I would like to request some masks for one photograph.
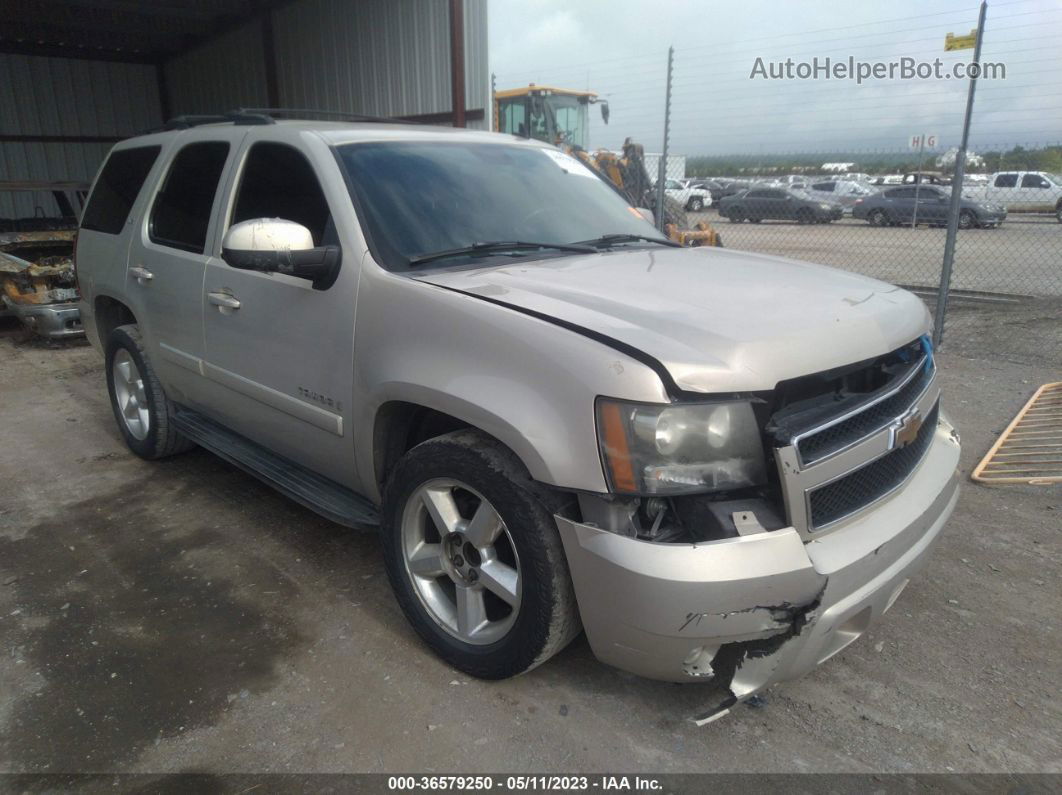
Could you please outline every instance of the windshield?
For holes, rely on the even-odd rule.
[[[377,260],[390,269],[406,269],[413,258],[494,241],[530,241],[547,244],[568,244],[614,234],[662,237],[638,212],[579,161],[561,151],[521,145],[430,141],[426,142],[377,142],[337,146]],[[542,257],[556,255],[556,251],[524,250],[498,256]],[[461,258],[440,259],[439,265],[460,264]]]

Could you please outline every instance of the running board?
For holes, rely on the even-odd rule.
[[[190,440],[266,483],[293,500],[334,522],[349,527],[375,526],[379,524],[379,513],[372,503],[349,489],[280,456],[193,411],[179,408],[174,420],[176,429]]]

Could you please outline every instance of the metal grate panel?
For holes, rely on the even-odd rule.
[[[898,488],[918,465],[930,446],[937,424],[939,402],[926,417],[914,440],[906,446],[895,450],[876,460],[832,482],[808,492],[809,514],[809,524],[813,530],[818,530],[863,509]]]
[[[1041,484],[1062,483],[1062,381],[1041,386],[1014,419],[971,474],[971,479],[983,483],[1014,483]]]

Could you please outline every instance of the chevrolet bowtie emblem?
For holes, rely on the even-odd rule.
[[[914,410],[913,412],[897,420],[892,427],[892,443],[891,448],[896,449],[903,448],[915,440],[923,424],[924,418],[920,411]]]

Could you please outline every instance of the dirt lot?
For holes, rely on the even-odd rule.
[[[698,729],[687,719],[710,700],[700,687],[652,683],[599,665],[582,638],[547,665],[513,681],[486,684],[453,672],[419,644],[390,596],[375,536],[333,526],[201,450],[159,464],[139,461],[124,448],[107,405],[100,360],[88,346],[27,343],[8,326],[0,331],[0,378],[4,407],[0,439],[0,771],[458,771],[842,771],[1062,771],[1062,655],[1058,609],[1062,601],[1062,488],[987,488],[968,483],[936,555],[879,627],[808,677],[771,690],[760,707],[744,706],[716,724]],[[968,471],[1038,383],[1061,378],[1057,367],[941,356],[947,408],[964,434],[964,471]]]

